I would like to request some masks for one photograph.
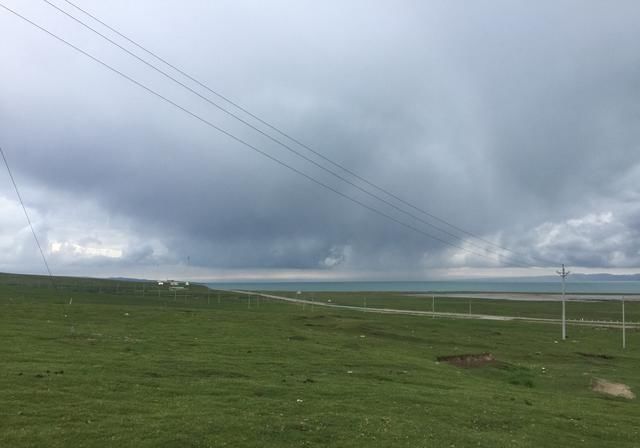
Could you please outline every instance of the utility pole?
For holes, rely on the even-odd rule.
[[[625,349],[626,347],[626,335],[625,314],[625,299],[623,295],[622,300],[622,348]]]
[[[562,286],[562,339],[566,341],[566,315],[565,294],[565,282],[566,278],[570,273],[570,271],[567,271],[564,264],[562,264],[562,270],[556,273],[561,276]]]

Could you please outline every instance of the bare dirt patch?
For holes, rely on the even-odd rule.
[[[597,378],[592,381],[592,390],[596,392],[616,397],[620,397],[628,399],[635,399],[635,394],[633,393],[628,385],[621,383],[616,383],[603,379],[597,379]]]
[[[444,362],[460,367],[468,368],[479,367],[486,365],[495,363],[496,361],[495,357],[490,353],[481,353],[479,354],[465,354],[461,355],[439,356],[436,360],[440,362]]]

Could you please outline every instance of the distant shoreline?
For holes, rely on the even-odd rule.
[[[367,282],[361,281],[343,282],[219,282],[203,283],[213,289],[228,290],[236,289],[258,291],[302,291],[325,292],[384,292],[413,293],[481,294],[509,293],[516,294],[559,294],[561,290],[560,281],[547,282],[473,281],[438,281],[410,282],[394,281],[390,282],[380,281]],[[567,294],[608,296],[613,295],[640,295],[640,281],[583,281],[578,282],[567,282],[566,289]]]

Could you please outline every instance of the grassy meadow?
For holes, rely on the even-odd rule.
[[[59,278],[54,289],[44,277],[0,275],[0,447],[330,447],[543,447],[547,446],[640,447],[640,407],[637,401],[594,393],[590,387],[596,377],[627,384],[637,394],[640,390],[640,332],[628,329],[626,350],[621,350],[620,329],[569,326],[569,341],[561,342],[559,325],[445,319],[410,316],[383,315],[296,305],[214,291],[196,285],[181,291],[158,290],[156,284],[119,281]],[[315,295],[314,299],[340,303],[384,307],[430,309],[432,299],[369,293]],[[472,312],[558,317],[559,304],[476,300],[471,303]],[[569,316],[607,316],[616,321],[619,304],[574,302],[568,305]],[[436,360],[440,356],[490,352],[497,361],[479,367],[463,368]],[[465,312],[469,300],[439,298],[436,310]],[[640,303],[628,303],[628,320],[640,320]]]

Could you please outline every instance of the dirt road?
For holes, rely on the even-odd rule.
[[[232,290],[235,293],[253,296],[259,296],[265,298],[318,307],[330,308],[381,314],[391,314],[421,316],[438,317],[442,318],[463,319],[505,321],[515,321],[536,323],[561,324],[561,319],[541,318],[532,318],[513,316],[504,316],[480,314],[452,313],[410,310],[383,308],[377,308],[343,305],[304,299],[300,299],[250,291]],[[607,321],[572,320],[568,319],[567,324],[573,325],[592,326],[618,328],[622,327],[621,322]],[[640,322],[626,322],[626,328],[640,328]]]

